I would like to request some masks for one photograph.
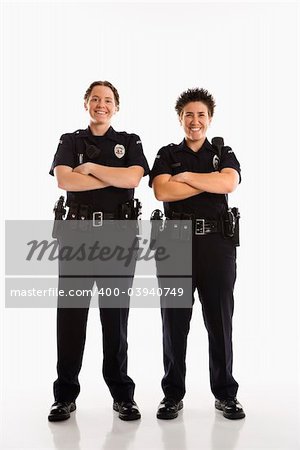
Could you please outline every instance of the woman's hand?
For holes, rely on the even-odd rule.
[[[89,175],[91,172],[91,164],[93,164],[94,163],[86,162],[88,163],[84,163],[78,166],[73,169],[73,172],[79,173],[83,175]]]
[[[171,181],[185,183],[187,182],[187,176],[188,172],[182,172],[180,173],[179,173],[171,177],[170,180]]]

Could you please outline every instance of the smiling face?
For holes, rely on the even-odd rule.
[[[207,130],[210,124],[211,120],[207,106],[203,102],[199,101],[195,101],[186,104],[183,108],[180,115],[180,122],[184,130],[187,144],[192,150],[198,150],[202,145],[206,138]]]
[[[90,125],[92,129],[96,127],[105,129],[105,131],[109,128],[112,116],[117,112],[118,108],[115,99],[113,91],[107,86],[98,85],[94,86],[88,98],[84,103],[85,109],[89,112],[90,118]]]

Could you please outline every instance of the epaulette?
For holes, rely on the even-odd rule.
[[[86,129],[79,129],[75,131],[71,134],[78,135],[80,135],[78,136],[85,134],[86,134]]]

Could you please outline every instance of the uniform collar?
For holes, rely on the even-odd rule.
[[[175,151],[186,151],[191,152],[191,153],[196,155],[198,154],[200,149],[202,150],[209,150],[214,152],[213,146],[210,143],[207,138],[205,140],[203,144],[199,150],[196,153],[187,146],[185,138],[184,138],[182,142],[176,147]]]
[[[83,130],[79,133],[78,134],[79,137],[86,137],[91,139],[99,137],[106,138],[107,138],[113,141],[117,142],[119,141],[119,137],[117,132],[110,126],[110,127],[105,134],[101,136],[97,136],[93,135],[89,127]]]

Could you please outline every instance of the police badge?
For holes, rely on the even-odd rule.
[[[114,147],[114,151],[115,155],[119,158],[122,158],[125,154],[125,147],[123,145],[119,144],[118,144]]]
[[[215,170],[218,170],[220,160],[218,156],[216,155],[214,155],[213,160],[213,166]]]

